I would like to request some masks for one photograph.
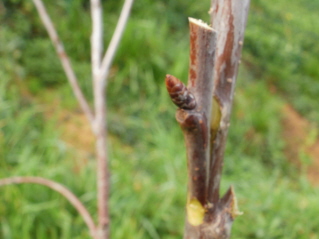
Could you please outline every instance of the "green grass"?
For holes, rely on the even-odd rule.
[[[317,3],[305,0],[274,2],[258,0],[252,2],[245,42],[243,64],[239,75],[226,153],[222,189],[224,193],[231,184],[235,186],[240,209],[245,213],[234,222],[232,238],[247,239],[313,239],[318,238],[319,232],[317,219],[319,190],[310,186],[304,175],[299,175],[296,169],[288,163],[283,152],[285,144],[281,136],[281,106],[289,102],[309,119],[317,121],[317,70],[318,52],[316,32],[312,30],[313,23],[318,20],[315,9]],[[206,3],[195,4],[191,1],[137,1],[116,58],[109,81],[108,95],[109,144],[110,166],[112,171],[110,207],[112,220],[111,231],[113,239],[131,238],[138,239],[169,239],[182,238],[186,195],[186,163],[183,136],[174,118],[175,109],[166,92],[163,81],[166,73],[171,73],[186,81],[188,64],[188,37],[186,16],[208,19]],[[57,97],[62,99],[62,106],[72,111],[77,110],[77,106],[45,32],[31,4],[25,1],[6,1],[6,10],[1,18],[6,25],[0,28],[0,79],[0,178],[21,175],[43,176],[61,182],[73,191],[96,217],[95,161],[93,156],[78,170],[78,151],[64,142],[56,128],[57,121],[54,117],[50,120],[43,115],[48,103]],[[0,188],[0,239],[49,239],[89,238],[88,232],[83,221],[69,203],[55,192],[38,185],[17,185]],[[89,37],[90,28],[89,11],[84,1],[61,1],[56,5],[47,4],[51,13],[56,17],[58,27],[86,95],[91,98],[90,84]],[[106,0],[106,44],[109,40],[121,4]],[[268,91],[269,83],[280,90],[276,96]],[[44,88],[49,88],[52,93],[43,95]],[[25,95],[26,91],[32,93],[33,97]],[[81,25],[77,22],[81,15]]]
[[[318,67],[319,61],[318,57],[319,51],[319,45],[314,43],[319,36],[319,32],[315,30],[318,19],[318,15],[314,12],[319,6],[318,1],[297,0],[292,4],[287,1],[274,2],[276,1],[257,0],[253,2],[251,8],[247,31],[245,37],[245,48],[244,59],[253,64],[253,74],[259,79],[266,80],[271,84],[277,87],[285,97],[298,111],[311,120],[319,124],[318,103],[316,97],[319,90],[319,72]]]

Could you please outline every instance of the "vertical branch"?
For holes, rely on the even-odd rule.
[[[97,184],[98,216],[98,237],[105,239],[109,238],[109,212],[108,208],[109,188],[109,178],[108,161],[107,148],[106,113],[105,80],[101,76],[101,69],[102,39],[103,28],[102,21],[102,8],[100,0],[91,0],[92,28],[91,44],[92,48],[91,48],[93,84],[95,114],[94,131],[96,138],[97,170]]]
[[[97,169],[98,206],[98,233],[100,237],[104,239],[109,238],[109,211],[108,207],[109,189],[109,178],[110,178],[108,166],[107,136],[106,97],[106,88],[107,76],[116,50],[125,27],[133,1],[134,0],[126,0],[123,7],[116,29],[103,61],[102,58],[102,35],[103,29],[102,20],[102,8],[100,0],[91,0],[92,28],[92,35],[91,39],[92,49],[92,61],[94,101],[95,115],[94,130],[96,137]]]
[[[63,44],[60,40],[58,35],[50,18],[41,0],[33,0],[40,17],[48,33],[51,40],[60,59],[63,68],[66,74],[67,78],[78,101],[82,109],[89,121],[92,127],[93,127],[94,116],[89,105],[88,104],[79,86],[77,78],[73,70],[67,54],[64,49]]]
[[[206,115],[208,122],[211,117],[211,103],[213,84],[213,72],[215,61],[215,56],[217,36],[218,33],[212,28],[202,21],[191,18],[189,18],[190,38],[190,53],[189,74],[188,87],[190,91],[194,94],[198,106],[197,111],[201,111]]]
[[[101,60],[103,47],[103,36],[102,38],[103,30],[102,8],[100,0],[91,0],[91,7],[92,25],[91,46],[91,55],[92,75],[93,75],[94,83],[98,83],[96,82],[99,77]]]
[[[243,44],[244,33],[245,29],[249,6],[249,0],[244,0],[240,1],[236,0],[213,0],[211,14],[213,28],[217,30],[219,34],[217,42],[216,62],[214,72],[214,88],[213,92],[215,105],[218,109],[214,111],[219,113],[217,127],[213,127],[210,135],[214,135],[214,139],[212,139],[210,166],[209,190],[208,199],[212,204],[217,204],[219,200],[219,191],[223,160],[228,130],[230,123],[230,118],[232,107],[233,98],[239,63],[240,63],[241,51]]]
[[[173,101],[179,108],[176,114],[176,118],[183,131],[186,145],[188,164],[188,176],[189,180],[188,185],[187,214],[185,235],[189,235],[190,231],[195,228],[195,231],[204,221],[205,213],[208,206],[206,202],[207,194],[207,173],[209,158],[209,142],[210,138],[209,131],[209,122],[211,118],[211,105],[213,85],[212,77],[213,73],[215,54],[216,32],[206,24],[199,20],[189,18],[190,34],[190,59],[188,88],[176,78],[169,75],[166,76],[166,87]]]
[[[166,76],[166,86],[173,101],[179,108],[175,117],[183,130],[187,151],[189,180],[188,185],[187,216],[184,239],[229,239],[233,220],[239,214],[235,194],[232,186],[221,199],[219,193],[220,182],[224,152],[229,123],[234,90],[240,57],[249,4],[249,0],[212,0],[212,29],[198,20],[190,19],[190,60],[188,89],[178,79],[169,75]],[[216,41],[216,31],[219,35]]]
[[[189,18],[190,36],[190,53],[189,74],[188,87],[189,91],[193,93],[197,105],[195,109],[196,114],[186,112],[183,110],[178,110],[176,117],[184,132],[188,157],[189,183],[189,200],[195,199],[199,201],[203,207],[206,203],[207,168],[209,152],[209,145],[208,143],[210,139],[208,123],[211,117],[211,98],[213,86],[213,80],[212,82],[215,55],[216,33],[214,30],[200,20]]]

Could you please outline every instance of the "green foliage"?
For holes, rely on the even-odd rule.
[[[275,2],[262,0],[252,1],[244,49],[243,68],[240,74],[227,147],[222,186],[223,192],[233,183],[238,197],[240,210],[245,213],[234,222],[233,238],[302,239],[316,238],[319,233],[317,215],[319,190],[311,187],[286,160],[283,152],[284,142],[281,136],[281,107],[285,100],[268,92],[268,84],[274,85],[296,107],[311,119],[318,118],[317,106],[318,78],[318,33],[312,30],[319,18],[313,13],[319,4],[315,1],[304,0]],[[126,30],[109,77],[108,97],[110,138],[109,142],[112,191],[110,201],[112,238],[159,239],[182,238],[186,197],[186,164],[182,134],[174,118],[175,109],[166,92],[163,81],[166,73],[171,73],[186,81],[188,64],[188,42],[187,15],[208,20],[208,3],[198,3],[190,0],[164,1],[142,0],[135,3],[130,21]],[[77,106],[50,41],[30,1],[5,0],[0,19],[4,24],[0,29],[0,94],[0,178],[19,175],[31,175],[48,177],[64,184],[76,194],[96,217],[95,160],[90,158],[84,163],[78,162],[78,152],[63,141],[56,129],[57,119],[48,120],[43,114],[45,106],[36,103],[25,91],[37,96],[38,101],[50,102],[58,93],[65,108],[74,110]],[[37,185],[19,185],[0,188],[0,239],[47,239],[90,238],[84,222],[66,200],[51,190]],[[57,0],[54,5],[51,1],[45,1],[49,12],[53,18],[86,95],[91,99],[89,36],[91,23],[87,1]],[[105,17],[105,46],[109,42],[123,1],[104,1]],[[79,138],[88,136],[80,134]]]
[[[45,39],[34,39],[26,44],[23,53],[26,57],[23,58],[22,63],[25,67],[30,87],[31,93],[36,93],[45,87],[51,87],[57,84],[65,81],[65,76],[58,58],[55,52],[51,43]],[[38,78],[46,80],[39,82]],[[46,59],[45,61],[42,59]],[[41,49],[41,51],[38,50]]]
[[[319,119],[317,93],[319,90],[319,73],[318,68],[319,60],[317,56],[319,55],[319,47],[316,41],[319,37],[319,33],[315,30],[318,20],[318,16],[315,11],[319,6],[317,1],[298,0],[291,4],[287,1],[284,1],[271,3],[265,0],[253,1],[250,11],[250,16],[245,37],[245,50],[244,59],[253,65],[254,69],[251,71],[259,78],[265,79],[271,84],[275,85],[287,98],[292,103],[296,109],[311,120],[319,123]]]
[[[91,187],[87,184],[85,189],[85,184],[75,185],[74,175],[70,175],[69,171],[73,171],[74,165],[71,160],[65,161],[68,155],[65,144],[58,139],[52,122],[47,122],[43,120],[41,108],[35,106],[25,102],[25,99],[20,99],[16,86],[9,84],[7,75],[1,73],[1,77],[0,112],[1,112],[0,119],[1,124],[0,139],[1,157],[0,166],[1,170],[0,175],[1,178],[12,176],[23,175],[45,176],[64,183],[71,188],[78,195],[87,195],[91,193]],[[84,238],[79,235],[87,235],[87,231],[80,229],[84,227],[83,221],[75,218],[76,213],[72,207],[60,196],[56,193],[42,186],[24,185],[1,188],[0,218],[0,238]],[[85,178],[93,184],[94,175]],[[93,169],[89,166],[82,171]],[[57,207],[62,210],[56,211]],[[91,199],[87,197],[84,201]],[[71,227],[74,231],[70,232]]]

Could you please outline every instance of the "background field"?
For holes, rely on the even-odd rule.
[[[319,239],[319,234],[319,182],[318,126],[319,122],[318,100],[319,84],[319,33],[317,25],[319,21],[319,1],[303,0],[288,1],[252,0],[236,93],[226,153],[222,186],[223,192],[232,184],[236,189],[240,210],[245,213],[234,222],[232,239]],[[208,8],[211,1],[173,0],[154,1],[150,0],[137,0],[118,52],[109,79],[108,95],[109,147],[112,186],[110,202],[112,222],[111,227],[112,239],[171,239],[182,238],[186,187],[186,161],[182,134],[174,118],[175,108],[168,97],[163,83],[165,74],[170,73],[186,81],[188,64],[188,16],[209,21]],[[64,184],[74,192],[95,216],[95,167],[93,139],[86,121],[74,99],[57,57],[31,1],[15,0],[2,0],[0,7],[0,178],[22,175],[35,175],[53,179]],[[41,186],[29,185],[0,187],[0,239],[82,239],[89,238],[84,222],[66,200],[54,192]],[[53,2],[46,0],[46,4],[69,54],[85,94],[91,99],[89,35],[91,31],[88,1],[57,0]],[[123,1],[104,1],[105,46],[111,36]]]

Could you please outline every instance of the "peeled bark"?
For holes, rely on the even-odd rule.
[[[219,199],[219,188],[222,165],[228,130],[230,123],[230,118],[236,80],[237,76],[238,68],[240,62],[241,52],[249,5],[249,0],[214,0],[212,3],[211,20],[212,18],[212,27],[219,33],[216,48],[216,64],[214,70],[214,84],[213,95],[216,106],[215,112],[219,113],[220,122],[219,127],[213,128],[211,134],[216,137],[212,140],[211,157],[210,161],[211,169],[210,169],[212,177],[210,177],[209,186],[211,189],[208,198],[212,203],[216,203]]]
[[[184,134],[187,153],[188,175],[188,190],[186,210],[186,222],[184,239],[228,239],[230,236],[232,223],[236,216],[240,214],[237,207],[237,200],[232,186],[221,198],[219,194],[224,153],[229,125],[234,91],[241,51],[249,4],[249,0],[214,0],[212,4],[211,12],[213,29],[201,21],[190,18],[190,55],[189,78],[187,88],[177,77],[166,75],[166,87],[173,101],[179,108],[176,114],[176,118]]]

